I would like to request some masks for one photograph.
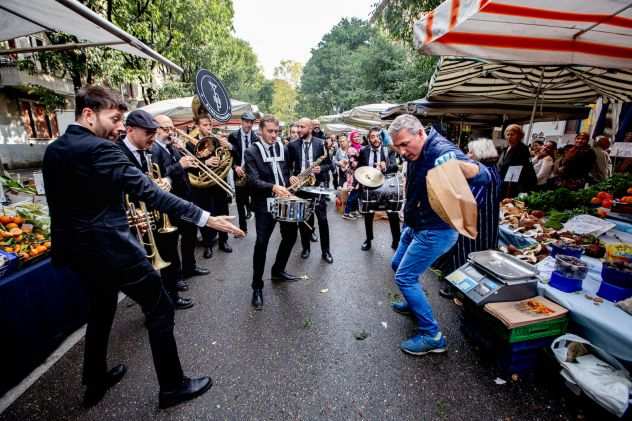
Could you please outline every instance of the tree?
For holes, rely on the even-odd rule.
[[[361,104],[380,102],[401,102],[421,98],[425,92],[425,85],[432,72],[432,59],[418,55],[405,45],[391,40],[377,28],[371,26],[365,21],[354,19],[342,19],[322,40],[312,52],[312,56],[305,66],[301,81],[297,108],[300,114],[313,116],[343,112]]]
[[[293,88],[297,88],[300,81],[303,69],[303,65],[298,62],[290,60],[282,60],[279,65],[274,68],[274,78],[283,80],[289,83]]]
[[[297,93],[293,86],[285,80],[275,79],[273,82],[273,91],[272,102],[270,111],[279,119],[282,121],[289,122],[294,121],[296,117],[295,109],[297,101]]]
[[[386,29],[390,36],[409,45],[411,48],[413,45],[413,34],[412,29],[415,22],[420,18],[422,14],[433,10],[441,4],[442,0],[383,0],[377,4],[373,12],[373,19],[377,24]]]

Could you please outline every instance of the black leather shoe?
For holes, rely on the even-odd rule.
[[[251,303],[255,308],[255,310],[262,310],[263,306],[263,300],[262,289],[254,289]]]
[[[301,277],[287,273],[288,272],[282,271],[284,272],[272,272],[271,274],[271,278],[273,281],[284,282],[295,282],[301,279]]]
[[[177,298],[173,300],[174,306],[176,310],[183,310],[191,308],[194,306],[193,300],[191,298],[177,297]]]
[[[202,267],[198,266],[194,266],[193,269],[183,272],[183,276],[186,278],[197,276],[207,275],[210,273],[209,269]],[[212,256],[212,251],[211,254]]]
[[[252,212],[251,211],[247,211],[246,216],[245,214],[245,218],[248,220],[251,219],[252,215]]]
[[[311,235],[311,239],[310,237],[311,242],[318,242],[318,238],[316,234],[314,233],[316,232],[312,232]]]
[[[176,291],[180,292],[187,291],[189,288],[185,281],[183,280],[178,280],[175,285],[175,287]]]
[[[213,254],[213,252],[212,247],[205,247],[204,251],[203,256],[205,259],[209,259],[212,258]]]
[[[397,249],[399,245],[399,241],[398,240],[394,240],[391,245],[391,247],[394,251],[395,250]]]
[[[311,251],[310,253],[310,249],[303,249],[301,254],[301,258],[304,259],[305,259],[309,258]]]
[[[195,379],[184,378],[180,385],[171,390],[161,390],[159,394],[159,409],[165,409],[193,399],[207,392],[212,386],[212,381],[210,377],[203,377]]]
[[[332,264],[334,260],[330,252],[328,251],[327,251],[322,254],[322,259],[326,261],[327,263]]]
[[[126,365],[121,364],[114,367],[108,371],[102,383],[97,385],[88,385],[84,395],[83,406],[87,408],[91,407],[99,403],[103,398],[108,390],[119,382],[123,378],[127,371]]]
[[[371,241],[368,240],[364,242],[361,247],[361,250],[366,251],[370,250],[371,248]]]
[[[227,242],[222,242],[221,244],[220,242],[218,249],[226,253],[232,253],[233,250],[232,249],[228,244]]]

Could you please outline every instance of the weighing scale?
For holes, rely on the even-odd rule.
[[[445,278],[458,290],[458,295],[465,297],[479,306],[494,302],[517,301],[537,296],[538,271],[535,267],[513,256],[494,250],[480,251],[468,254],[468,262]]]

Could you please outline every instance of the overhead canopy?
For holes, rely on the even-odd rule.
[[[520,104],[533,104],[536,99],[540,103],[586,104],[594,102],[602,96],[614,101],[630,102],[632,98],[632,71],[582,66],[549,66],[523,65],[515,63],[496,63],[473,59],[444,57],[440,61],[430,83],[427,98],[436,101],[447,101],[483,99]]]
[[[64,32],[75,36],[81,41],[106,45],[126,53],[148,59],[155,60],[176,71],[182,72],[181,68],[140,41],[75,0],[1,0],[0,5],[0,41],[7,40],[40,32]]]
[[[471,0],[446,0],[434,10],[420,18],[413,27],[416,47],[429,55],[475,57],[500,61],[514,61],[544,64],[561,64],[584,65],[614,68],[632,68],[632,2],[624,0]]]
[[[175,125],[185,125],[191,122],[193,118],[192,105],[193,96],[189,96],[161,101],[150,104],[140,108],[146,111],[153,116],[161,114],[166,115],[172,119]],[[232,115],[231,119],[227,124],[228,126],[239,125],[241,116],[247,112],[253,112],[256,116],[260,114],[257,106],[249,103],[231,99]]]
[[[357,130],[367,134],[369,128],[374,127],[382,127],[390,124],[390,121],[384,121],[381,117],[382,112],[397,105],[389,103],[377,103],[375,104],[368,104],[355,107],[350,110],[343,112],[339,114],[322,116],[318,118],[324,131],[336,134],[348,132],[352,130]]]
[[[525,104],[505,103],[482,99],[466,101],[430,101],[426,99],[420,99],[390,108],[381,113],[383,119],[392,119],[402,114],[412,114],[417,116],[421,119],[436,120],[452,122],[478,123],[493,126],[500,126],[507,123],[529,123],[533,106]],[[534,121],[538,122],[551,121],[558,121],[574,119],[583,119],[588,116],[590,109],[583,106],[547,105],[537,108]]]

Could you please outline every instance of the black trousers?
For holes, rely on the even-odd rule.
[[[178,231],[180,238],[181,268],[183,273],[191,272],[196,267],[195,252],[195,246],[198,227],[191,223],[178,219],[171,221],[178,227]]]
[[[307,221],[308,227],[304,222],[299,225],[302,246],[303,250],[311,250],[311,235],[314,228],[315,230],[314,219],[314,213],[318,222],[318,226],[320,237],[321,250],[323,253],[330,251],[330,244],[329,229],[327,217],[327,205],[324,198],[318,198],[314,210],[314,212]]]
[[[170,263],[166,268],[160,270],[161,279],[166,290],[172,300],[178,296],[176,285],[177,281],[182,279],[182,267],[178,249],[178,242],[179,236],[178,232],[175,232],[167,234],[161,234],[154,231],[154,235],[158,246],[159,253],[163,260]]]
[[[174,326],[174,307],[162,284],[160,276],[152,267],[148,259],[126,270],[113,272],[95,267],[93,272],[80,274],[88,291],[90,299],[90,307],[86,333],[83,375],[83,383],[87,385],[99,385],[107,372],[107,350],[111,328],[116,310],[118,294],[120,290],[141,306],[146,318],[146,325],[155,368],[161,389],[169,389],[180,383],[183,377],[181,365],[173,332]]]
[[[236,186],[235,188],[236,204],[238,216],[239,225],[240,229],[247,231],[247,222],[246,215],[248,211],[251,207],[251,198],[250,189],[247,185],[242,187]]]
[[[210,193],[210,202],[211,200],[210,212],[212,216],[225,215],[229,215],[229,196],[221,187],[214,186],[209,189]],[[228,238],[228,234],[225,232],[221,232],[208,228],[204,228],[204,230],[208,230],[209,234],[210,242],[205,242],[206,245],[210,245],[215,238],[218,238],[220,243],[225,243]]]
[[[395,212],[387,212],[390,228],[392,236],[392,240],[399,242],[401,232],[399,214]],[[370,241],[374,239],[373,227],[374,215],[375,213],[372,212],[364,214],[365,231],[366,233],[366,239]]]
[[[192,199],[193,203],[212,214],[213,214],[212,208],[213,204],[211,189],[209,188],[198,188],[192,187]],[[200,232],[202,236],[202,242],[205,247],[211,247],[214,237],[214,231],[207,227],[200,227]]]
[[[253,272],[252,289],[258,289],[263,288],[264,284],[262,278],[264,272],[268,245],[275,226],[277,222],[268,211],[255,210],[255,222],[257,235],[256,240],[253,259]],[[281,236],[281,240],[272,269],[273,272],[279,272],[284,271],[297,237],[297,223],[279,222]]]

